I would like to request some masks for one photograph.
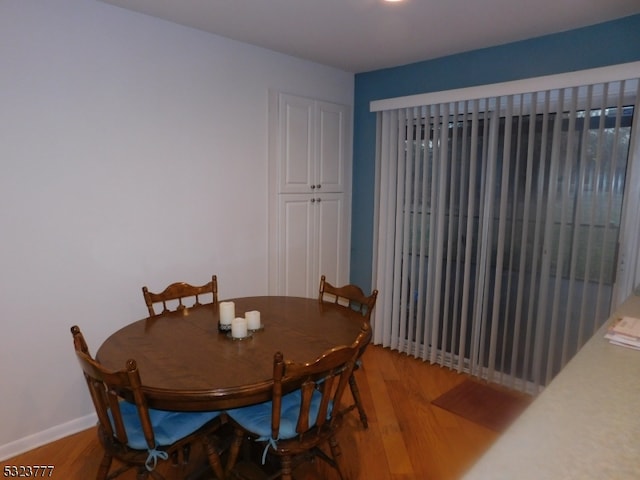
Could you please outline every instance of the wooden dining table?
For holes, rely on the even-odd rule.
[[[201,411],[233,408],[268,400],[271,395],[274,353],[280,350],[286,359],[298,362],[311,362],[331,347],[353,344],[363,326],[363,317],[355,311],[315,299],[280,296],[259,296],[229,299],[235,303],[236,316],[255,310],[259,311],[263,328],[240,340],[232,338],[230,334],[219,330],[219,303],[214,303],[190,308],[180,312],[165,313],[136,321],[120,329],[107,338],[96,353],[97,360],[108,368],[122,369],[129,358],[137,361],[144,390],[151,408],[181,411]]]

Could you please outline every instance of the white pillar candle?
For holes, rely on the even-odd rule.
[[[232,320],[231,327],[231,334],[233,338],[245,338],[248,334],[247,326],[247,322],[245,318],[241,317],[237,317]]]
[[[235,305],[233,301],[228,301],[226,302],[221,302],[219,305],[220,323],[221,325],[230,326],[232,323],[232,321],[235,317]]]
[[[261,328],[260,311],[249,311],[245,313],[245,317],[247,321],[247,325],[249,330],[257,330]]]

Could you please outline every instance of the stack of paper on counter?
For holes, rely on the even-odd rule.
[[[640,350],[640,319],[632,317],[625,316],[614,321],[605,334],[605,338],[609,339],[611,343],[618,345]]]

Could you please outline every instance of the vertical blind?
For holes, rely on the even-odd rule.
[[[536,392],[553,378],[609,315],[618,257],[618,243],[625,191],[632,127],[639,82],[633,79],[389,109],[377,112],[376,232],[374,242],[374,284],[381,292],[373,319],[375,343],[521,390]]]

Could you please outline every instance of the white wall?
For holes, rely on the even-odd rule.
[[[79,324],[94,352],[106,337],[121,326],[146,315],[140,286],[158,290],[175,280],[204,283],[216,272],[221,297],[267,294],[267,110],[268,88],[353,105],[353,75],[128,11],[93,0],[1,0],[0,5],[0,309],[2,344],[0,348],[0,459],[86,426],[92,407],[74,357],[69,326]]]

